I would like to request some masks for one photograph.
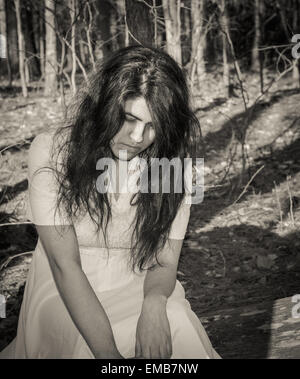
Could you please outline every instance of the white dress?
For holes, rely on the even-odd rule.
[[[105,248],[103,234],[96,233],[95,226],[86,215],[73,222],[78,240],[82,267],[86,275],[109,318],[118,350],[126,358],[134,357],[136,328],[143,301],[143,284],[146,273],[136,274],[129,269],[127,263],[130,252],[131,222],[134,218],[135,208],[128,203],[133,194],[123,193],[115,200],[114,195],[110,196],[112,207],[112,217],[107,230],[109,248]],[[19,318],[17,336],[0,354],[0,358],[94,358],[92,352],[74,324],[58,292],[45,251],[39,239],[35,249],[29,271]],[[169,320],[172,339],[172,358],[220,358],[213,348],[201,323],[186,299],[182,285],[177,280],[175,288],[167,303],[167,315]],[[55,183],[50,171],[33,175],[36,169],[47,165],[53,135],[44,133],[36,137],[32,143],[29,153],[28,165],[29,175],[29,198],[27,215],[36,225],[49,225],[70,223],[63,216],[59,217],[53,210],[55,205],[56,193]],[[183,203],[172,225],[170,239],[184,239],[190,213],[190,205]]]

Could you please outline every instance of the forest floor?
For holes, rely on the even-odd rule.
[[[185,288],[186,296],[197,315],[202,319],[216,349],[221,355],[226,356],[218,336],[211,335],[210,325],[204,317],[209,314],[219,315],[222,309],[239,307],[273,300],[299,294],[300,263],[300,91],[292,88],[291,79],[281,79],[268,93],[246,111],[243,105],[239,90],[235,88],[235,96],[229,100],[224,99],[211,89],[207,89],[210,96],[195,98],[196,111],[201,123],[206,154],[204,167],[205,175],[205,191],[203,203],[192,206],[190,221],[179,264],[178,278]],[[33,90],[27,99],[23,99],[20,94],[0,86],[0,131],[1,135],[0,146],[0,292],[7,300],[7,317],[0,320],[0,350],[15,336],[19,311],[31,255],[25,255],[6,261],[16,254],[33,250],[36,240],[34,228],[29,224],[25,224],[25,197],[27,186],[26,174],[28,148],[35,135],[46,130],[55,129],[62,115],[59,99],[53,100],[45,98]],[[247,91],[250,100],[256,98],[258,83],[249,77]],[[242,150],[244,152],[245,166],[243,171]]]

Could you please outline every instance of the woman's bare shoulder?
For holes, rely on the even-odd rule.
[[[42,158],[50,158],[53,146],[55,148],[59,147],[66,137],[65,133],[61,133],[57,134],[55,130],[54,131],[52,130],[53,131],[48,131],[40,133],[34,137],[29,150],[29,157]]]
[[[34,138],[31,143],[30,149],[36,149],[47,150],[50,148],[51,148],[54,138],[54,132],[52,131],[50,132],[44,132],[37,134]]]

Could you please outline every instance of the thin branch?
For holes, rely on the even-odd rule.
[[[2,227],[14,225],[24,225],[28,224],[35,225],[31,222],[30,221],[26,222],[20,222],[10,223],[6,223],[0,224],[0,227]]]
[[[125,20],[125,24],[127,28],[127,30],[129,34],[139,45],[143,46],[143,45],[131,32],[128,25],[127,21],[126,12],[125,14],[125,18],[124,16]]]
[[[257,175],[264,167],[264,165],[262,166],[253,174],[251,178],[248,182],[244,188],[244,189],[237,199],[233,202],[233,205],[237,203],[247,190],[249,186],[253,180]]]
[[[30,252],[26,252],[14,255],[14,256],[8,258],[0,267],[0,271],[2,271],[2,269],[6,267],[10,262],[12,260],[15,258],[26,255],[30,254],[31,255],[32,255],[32,251]]]

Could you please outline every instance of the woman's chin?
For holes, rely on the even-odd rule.
[[[118,159],[122,161],[128,161],[132,159],[136,156],[138,155],[139,151],[133,151],[122,149],[123,150],[118,150],[112,149],[113,155]]]

